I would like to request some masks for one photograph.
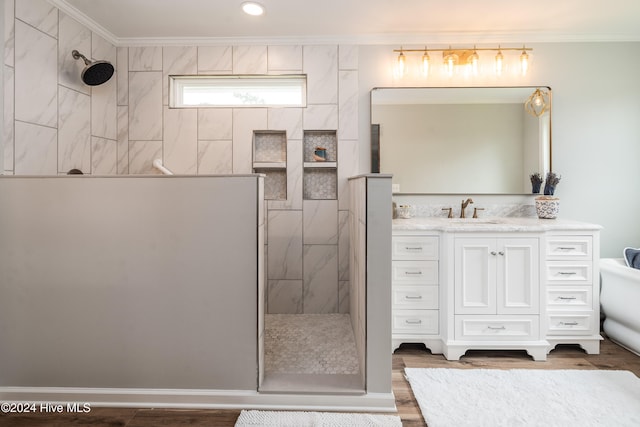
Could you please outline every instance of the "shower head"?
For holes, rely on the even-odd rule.
[[[110,62],[102,60],[96,61],[91,61],[76,50],[72,50],[72,55],[74,59],[83,59],[85,66],[84,70],[82,71],[81,78],[84,83],[90,86],[95,86],[100,85],[108,81],[112,76],[114,72],[114,67]]]

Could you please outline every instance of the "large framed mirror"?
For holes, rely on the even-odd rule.
[[[551,108],[539,116],[528,113],[523,106],[537,88],[547,91],[551,103],[551,89],[547,87],[502,87],[424,88],[375,88],[371,91],[372,171],[393,174],[394,193],[461,194],[531,194],[530,174],[538,172],[543,175],[551,169]]]

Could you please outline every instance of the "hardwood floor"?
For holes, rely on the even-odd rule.
[[[525,352],[515,351],[470,351],[459,361],[447,361],[442,355],[433,355],[421,345],[404,345],[393,355],[392,379],[398,412],[405,427],[426,426],[408,382],[404,378],[403,369],[407,367],[452,368],[468,369],[477,368],[508,369],[520,368],[533,369],[603,369],[630,370],[640,377],[640,357],[605,339],[601,346],[601,355],[588,355],[576,346],[560,346],[549,354],[548,360],[544,362],[534,362]],[[72,415],[68,414],[55,415],[39,413],[28,415],[18,414],[0,415],[0,427],[66,427],[70,426],[115,427],[149,427],[212,426],[219,427],[234,426],[240,410],[182,410],[99,408],[93,407],[89,413]]]

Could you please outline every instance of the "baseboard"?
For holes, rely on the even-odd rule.
[[[0,402],[23,402],[64,404],[71,403],[88,403],[93,407],[155,408],[208,409],[247,409],[280,410],[337,411],[352,412],[396,412],[394,393],[368,393],[360,395],[261,393],[247,390],[136,389],[41,387],[0,387]]]

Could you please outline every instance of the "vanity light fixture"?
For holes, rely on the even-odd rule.
[[[521,52],[519,59],[521,75],[525,76],[530,68],[530,56],[528,52],[534,50],[523,45],[522,48],[500,47],[477,48],[474,44],[473,48],[454,48],[450,47],[445,49],[434,48],[414,49],[395,48],[393,52],[398,53],[397,62],[397,73],[401,78],[407,73],[408,63],[408,59],[406,53],[422,53],[421,65],[420,68],[423,76],[428,77],[431,58],[430,59],[429,52],[442,52],[444,70],[447,75],[453,76],[456,71],[457,67],[464,67],[466,72],[471,75],[478,75],[480,71],[480,58],[479,51],[493,51],[498,53],[495,56],[495,72],[498,77],[504,73],[506,61],[504,52],[509,51],[517,51]]]
[[[538,117],[542,116],[544,113],[550,109],[549,95],[548,91],[537,88],[531,95],[527,100],[524,105],[525,111],[533,116]]]
[[[260,16],[264,14],[265,10],[264,6],[259,3],[253,2],[244,2],[241,6],[243,11],[247,14],[253,16]]]

